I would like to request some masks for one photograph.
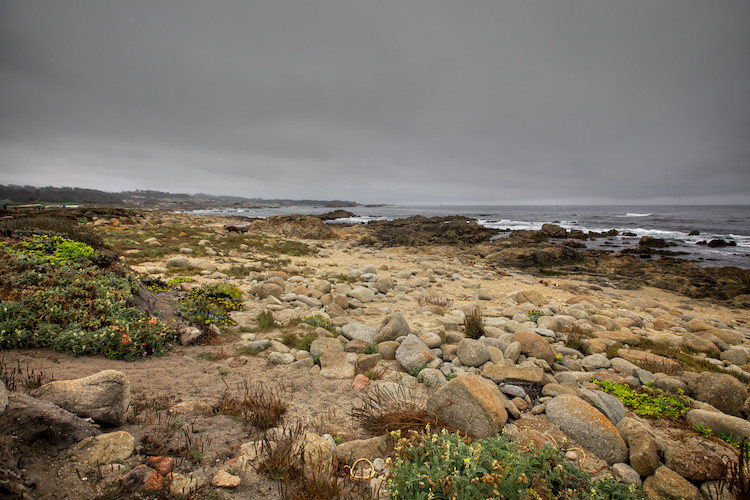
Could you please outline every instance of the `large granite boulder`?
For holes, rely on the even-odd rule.
[[[504,405],[504,398],[496,385],[492,382],[478,375],[464,375],[456,378],[440,387],[430,398],[427,403],[427,409],[438,416],[450,427],[477,438],[483,438],[495,436],[500,433],[508,418],[507,412]]]
[[[722,412],[694,409],[689,411],[685,416],[687,423],[694,426],[699,425],[711,430],[716,434],[723,433],[731,433],[738,442],[744,439],[750,440],[750,422],[742,418],[724,414]]]
[[[684,372],[682,377],[689,387],[691,395],[696,399],[707,403],[727,414],[740,417],[745,401],[748,396],[747,386],[731,375],[720,373],[700,373]]]
[[[569,437],[604,460],[610,465],[627,461],[628,450],[625,442],[617,429],[606,416],[577,396],[563,394],[556,397],[547,403],[546,412],[548,419],[559,427]]]
[[[84,378],[71,380],[55,381],[45,384],[33,393],[40,399],[51,402],[83,418],[91,418],[98,423],[106,425],[119,426],[125,422],[126,414],[130,401],[130,387],[128,379],[124,373],[114,370],[106,370]]]

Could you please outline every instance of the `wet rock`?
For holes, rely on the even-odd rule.
[[[367,227],[377,239],[387,246],[406,246],[475,244],[488,240],[500,231],[482,226],[475,220],[460,216],[446,217],[433,217],[414,216],[390,221],[370,221]]]

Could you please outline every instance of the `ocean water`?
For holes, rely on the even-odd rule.
[[[582,241],[590,248],[605,248],[615,250],[636,247],[641,236],[650,236],[667,240],[676,245],[666,249],[682,254],[677,257],[696,261],[700,265],[713,267],[734,266],[750,270],[750,206],[478,206],[442,206],[390,205],[375,207],[348,207],[344,209],[357,214],[353,218],[341,219],[333,222],[366,223],[372,220],[391,220],[415,215],[432,216],[462,215],[477,220],[480,224],[497,229],[523,230],[538,229],[545,223],[555,223],[567,229],[601,232],[615,229],[622,233],[628,232],[635,235],[603,238],[591,241]],[[297,213],[317,215],[334,210],[328,207],[300,206],[273,208],[210,210],[196,211],[190,213],[220,215],[230,217],[261,217]],[[735,242],[737,246],[711,248],[697,243],[713,239],[722,239]],[[696,236],[688,236],[691,231],[701,232]]]

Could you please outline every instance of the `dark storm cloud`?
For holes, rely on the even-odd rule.
[[[502,2],[470,1],[253,1],[41,1],[0,3],[0,182],[84,186],[108,189],[143,188],[290,198],[344,198],[367,202],[517,202],[650,201],[750,202],[750,121],[749,4],[745,0],[712,2],[681,0]]]

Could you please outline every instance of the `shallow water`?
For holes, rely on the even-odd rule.
[[[615,229],[622,233],[631,233],[635,236],[620,236],[585,242],[590,248],[607,248],[615,250],[636,246],[641,236],[659,237],[677,245],[666,250],[685,253],[677,257],[693,260],[704,266],[734,266],[750,270],[750,206],[519,206],[436,206],[390,205],[378,207],[350,207],[344,208],[357,216],[333,222],[366,223],[371,220],[396,219],[414,215],[433,216],[462,215],[476,220],[487,227],[516,230],[540,229],[543,223],[555,223],[567,229],[601,232]],[[209,210],[190,212],[197,214],[222,215],[232,217],[263,217],[296,213],[316,215],[332,211],[331,207],[313,206],[293,206],[274,208]],[[710,248],[696,243],[713,239],[722,239],[735,242],[737,246]],[[696,236],[687,235],[692,230],[701,232]]]

